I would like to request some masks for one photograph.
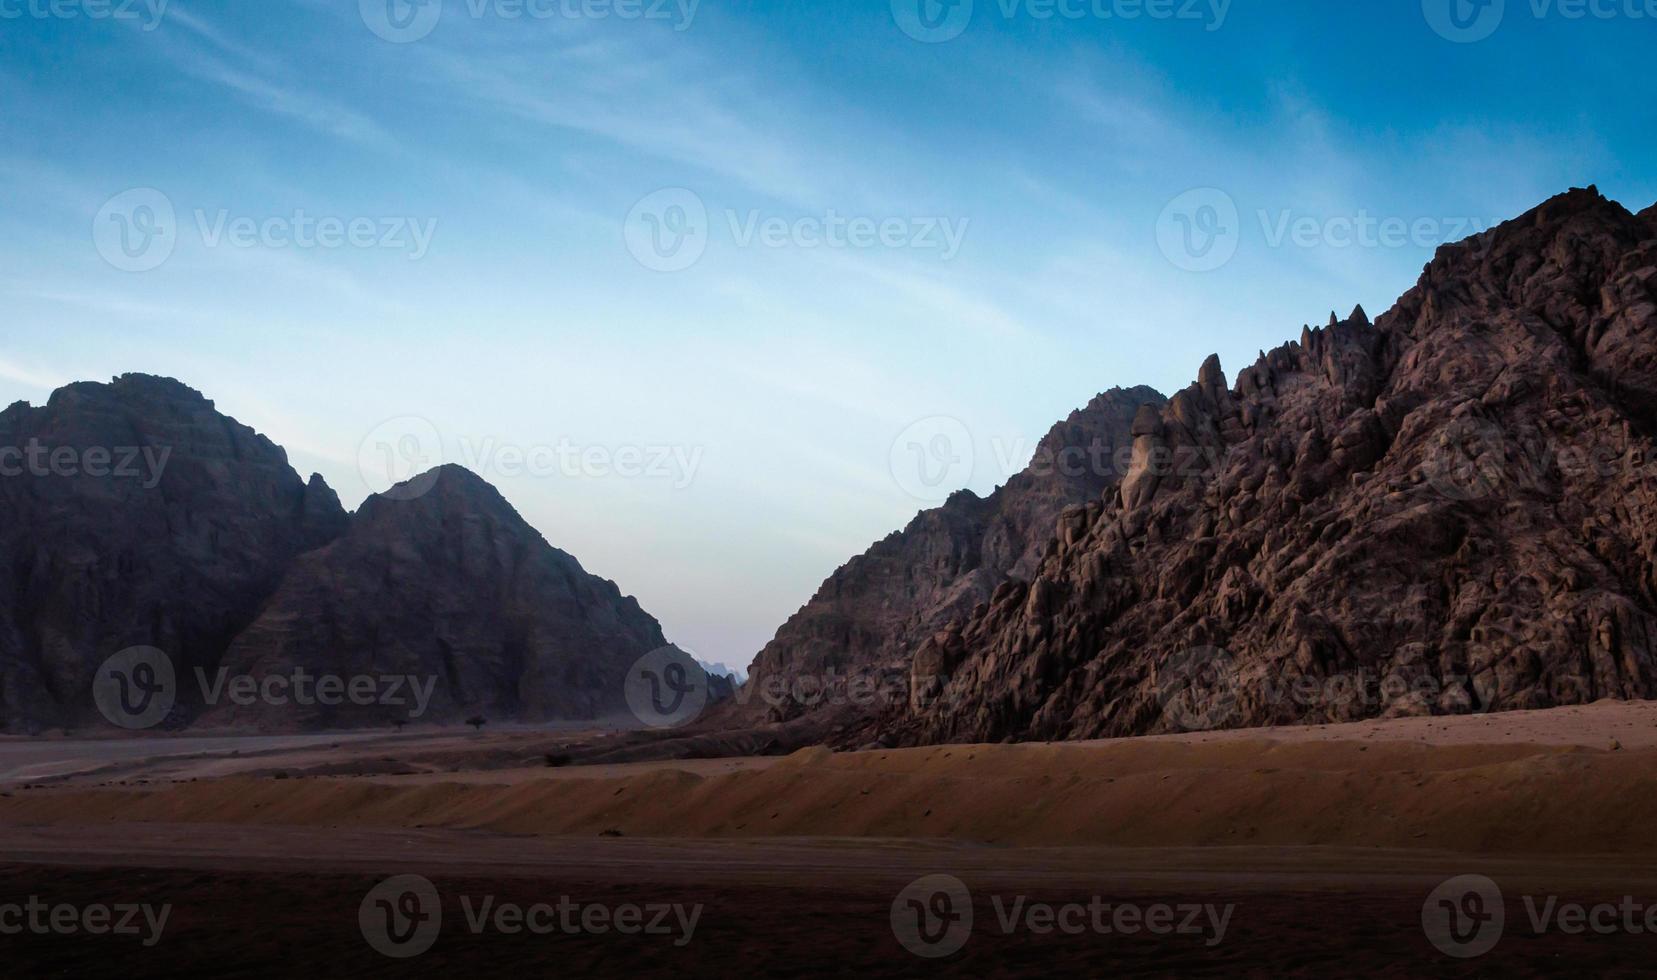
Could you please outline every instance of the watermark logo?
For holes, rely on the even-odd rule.
[[[1240,715],[1236,688],[1235,659],[1229,651],[1214,646],[1200,646],[1180,651],[1156,667],[1156,690],[1164,721],[1174,731],[1209,731],[1233,724]]]
[[[723,222],[716,222],[701,196],[685,188],[666,188],[649,194],[634,205],[624,220],[623,237],[628,250],[643,267],[658,272],[679,272],[696,264],[705,254],[717,225],[722,225],[732,246],[741,249],[849,250],[900,249],[934,253],[943,261],[951,261],[961,252],[971,219],[940,216],[857,215],[830,208],[821,213],[779,214],[729,208],[720,212]]]
[[[195,668],[195,674],[205,705],[216,707],[223,699],[242,707],[261,703],[276,707],[293,705],[335,707],[347,705],[358,707],[380,706],[407,709],[406,718],[417,719],[424,715],[432,700],[438,679],[433,676],[390,674],[361,674],[348,677],[332,674],[314,674],[297,665],[286,672],[272,672],[257,676],[250,674],[231,675],[229,668],[222,667],[210,678],[205,668]]]
[[[1452,500],[1466,502],[1487,499],[1505,484],[1507,473],[1506,440],[1501,429],[1492,422],[1470,416],[1461,416],[1440,429],[1431,437],[1423,464],[1423,472],[1429,485],[1440,494]]]
[[[153,647],[140,646],[126,649],[108,658],[98,669],[92,684],[94,702],[101,714],[114,725],[131,730],[148,729],[162,722],[174,707],[179,691],[174,665],[166,653]]]
[[[1442,883],[1428,895],[1422,906],[1421,919],[1423,930],[1434,947],[1449,956],[1462,959],[1477,957],[1490,951],[1502,937],[1505,925],[1505,908],[1502,893],[1494,881],[1482,875],[1470,874],[1452,878]]]
[[[359,907],[358,920],[362,936],[374,950],[390,958],[405,959],[417,956],[427,951],[435,944],[442,927],[442,905],[440,895],[432,882],[421,875],[397,875],[377,885],[367,893]]]
[[[1120,903],[1097,894],[1085,902],[1056,903],[1034,900],[1029,895],[990,895],[994,918],[985,925],[1005,936],[1021,932],[1044,936],[1123,935],[1143,934],[1167,937],[1193,937],[1211,949],[1223,942],[1235,909],[1235,904],[1189,903]],[[975,929],[972,896],[960,879],[939,873],[917,879],[900,892],[890,908],[890,925],[901,946],[920,957],[934,959],[951,955],[963,948]]]
[[[586,20],[660,21],[670,23],[675,31],[688,30],[693,22],[701,0],[466,0],[462,3],[442,0],[358,0],[362,20],[375,35],[392,43],[405,44],[423,40],[434,31],[448,7],[477,22],[489,18],[506,22],[564,20],[569,21]]]
[[[945,873],[921,877],[904,888],[893,901],[890,910],[890,922],[895,937],[905,949],[917,956],[930,959],[946,957],[959,951],[970,938],[974,923],[974,910],[970,892],[960,879]]]
[[[224,700],[243,707],[261,703],[281,708],[289,705],[334,707],[343,705],[409,708],[407,718],[420,718],[426,711],[435,693],[436,678],[413,675],[358,675],[349,678],[330,674],[312,674],[301,666],[282,673],[232,675],[228,667],[220,667],[211,677],[205,668],[197,667],[194,672],[204,705],[215,706]],[[177,703],[182,686],[170,656],[152,646],[130,647],[104,661],[93,678],[92,695],[99,712],[114,725],[131,730],[147,729],[163,723]]]
[[[1490,229],[1493,223],[1474,216],[1410,216],[1377,214],[1365,208],[1344,212],[1313,214],[1293,208],[1261,209],[1255,211],[1250,220],[1258,222],[1261,241],[1270,249],[1432,249],[1447,242],[1460,241]],[[1240,248],[1245,224],[1234,198],[1218,188],[1201,188],[1184,192],[1169,202],[1159,217],[1156,229],[1157,242],[1165,257],[1177,267],[1190,272],[1210,272],[1229,264]]]
[[[301,207],[288,214],[261,216],[233,215],[226,209],[193,211],[193,229],[204,248],[335,250],[348,248],[363,250],[374,249],[405,252],[412,262],[427,256],[437,231],[437,218],[312,215]],[[184,230],[171,199],[154,188],[139,188],[123,192],[108,200],[93,219],[93,241],[98,252],[111,267],[128,272],[149,272],[169,261]]]
[[[359,11],[365,25],[376,35],[389,42],[403,44],[422,40],[434,31],[443,15],[443,0],[359,0]]]
[[[910,37],[923,43],[935,44],[953,40],[965,31],[973,19],[975,5],[974,0],[891,0],[892,15],[897,26]]]
[[[93,242],[101,257],[111,266],[121,271],[138,273],[151,271],[163,265],[171,256],[177,243],[179,228],[174,205],[165,194],[153,188],[137,188],[115,195],[101,207],[94,219],[92,229]]]
[[[1235,255],[1241,239],[1241,220],[1235,200],[1224,191],[1216,188],[1198,188],[1183,193],[1168,203],[1159,217],[1156,229],[1157,242],[1164,255],[1177,267],[1190,272],[1209,272],[1226,265]]]
[[[481,477],[515,479],[521,477],[544,478],[646,480],[668,483],[676,492],[691,487],[704,461],[705,446],[663,443],[607,445],[581,445],[566,437],[554,443],[527,445],[504,442],[491,437],[476,439],[463,435],[457,438],[459,465]],[[441,474],[436,470],[449,460],[442,434],[431,421],[418,416],[401,416],[379,424],[358,447],[359,474],[370,491],[395,500],[416,500],[434,488]]]
[[[358,471],[364,483],[372,493],[395,500],[406,501],[421,498],[435,486],[440,476],[438,468],[444,461],[442,437],[436,426],[427,419],[417,416],[400,416],[383,422],[365,437],[358,448]]]
[[[648,727],[661,729],[676,728],[690,723],[700,715],[709,700],[709,682],[706,671],[696,659],[676,646],[668,645],[652,651],[639,658],[630,668],[625,681],[625,698],[634,716]]]
[[[0,0],[0,21],[25,19],[50,20],[81,20],[99,21],[108,20],[137,22],[143,32],[148,33],[157,29],[161,24],[170,0]]]
[[[1454,43],[1467,44],[1483,41],[1493,36],[1502,25],[1508,12],[1507,0],[1422,0],[1423,15],[1430,27],[1442,37]],[[1529,15],[1537,21],[1556,19],[1569,21],[1598,20],[1657,21],[1657,0],[1527,0],[1519,9],[1528,8]]]
[[[18,935],[26,933],[43,936],[100,936],[141,937],[141,946],[153,947],[160,942],[173,908],[171,904],[156,906],[148,904],[90,904],[83,906],[66,903],[51,904],[39,896],[31,895],[24,903],[0,903],[0,935]]]
[[[632,207],[624,222],[624,238],[629,252],[645,268],[660,272],[678,272],[697,264],[705,252],[709,241],[710,223],[706,205],[697,193],[684,188],[665,188],[645,196]]]
[[[144,490],[153,489],[160,484],[172,453],[172,447],[135,446],[117,447],[78,447],[64,446],[50,447],[32,437],[25,446],[0,446],[0,477],[55,477],[136,480]]]
[[[1422,0],[1422,11],[1428,23],[1436,33],[1448,40],[1457,43],[1473,43],[1487,39],[1499,28],[1505,16],[1506,0]]]
[[[1232,0],[993,0],[993,11],[1005,22],[1024,19],[1040,22],[1091,20],[1113,22],[1130,22],[1142,20],[1198,22],[1209,32],[1217,31],[1224,25]],[[946,42],[959,37],[972,22],[975,10],[974,0],[892,0],[892,15],[899,29],[914,40],[931,44]]]
[[[681,949],[692,941],[705,906],[674,903],[623,903],[612,905],[579,902],[565,894],[553,902],[540,902],[527,906],[497,900],[495,895],[474,896],[461,894],[459,900],[465,930],[476,937],[492,932],[504,935],[628,935],[668,937]],[[375,886],[365,896],[358,910],[359,930],[372,949],[392,959],[410,959],[431,950],[439,937],[443,921],[443,897],[431,881],[416,874],[394,876]]]
[[[970,431],[960,420],[946,416],[933,416],[918,420],[907,427],[894,439],[889,452],[889,467],[894,480],[909,495],[924,502],[940,503],[970,480],[975,468],[975,447]]]

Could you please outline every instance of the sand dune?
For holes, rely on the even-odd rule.
[[[1437,849],[1478,854],[1642,854],[1657,851],[1645,829],[1657,819],[1657,741],[1647,705],[1605,705],[1568,711],[1143,739],[1096,743],[953,746],[837,754],[813,748],[779,760],[707,760],[582,769],[520,769],[474,774],[236,776],[140,786],[35,788],[0,797],[0,823],[46,825],[121,821],[485,830],[512,834],[700,838],[843,837],[965,841],[1018,846],[1133,846],[1301,845]]]

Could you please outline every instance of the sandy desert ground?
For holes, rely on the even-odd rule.
[[[504,967],[606,975],[808,975],[849,969],[875,976],[1104,972],[1126,975],[1644,975],[1657,947],[1642,918],[1657,888],[1657,705],[1605,703],[1553,711],[1160,737],[1096,743],[970,746],[584,766],[563,765],[562,747],[620,737],[603,733],[437,732],[310,737],[0,740],[0,930],[8,903],[121,904],[171,908],[161,939],[38,930],[0,936],[13,967],[47,975],[161,976],[203,970],[248,976],[295,970],[322,975],[404,975]],[[1470,959],[1447,955],[1423,929],[1423,909],[1446,880],[1473,874],[1495,883],[1507,918],[1492,949]],[[370,942],[361,915],[378,883],[401,874],[432,881],[443,922],[420,956],[396,960]],[[533,932],[473,917],[486,897],[497,907],[555,906],[564,897],[577,909],[697,909],[694,929],[638,935],[584,925]],[[902,925],[905,897],[919,880],[930,903],[940,874],[959,881],[973,920],[959,949],[933,959]],[[1575,931],[1569,908],[1581,905],[1587,926]]]

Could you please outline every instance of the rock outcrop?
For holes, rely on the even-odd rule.
[[[0,731],[70,723],[89,712],[92,675],[103,659],[129,646],[148,645],[167,650],[182,669],[213,666],[236,634],[250,622],[296,556],[333,540],[347,523],[338,498],[318,476],[307,484],[292,469],[282,448],[215,410],[213,402],[174,380],[126,374],[109,384],[79,383],[58,390],[41,408],[18,402],[0,415]]]
[[[1591,189],[1571,191],[1485,234],[1440,249],[1415,287],[1373,324],[1361,308],[1259,358],[1227,386],[1215,360],[1164,406],[1133,419],[1133,466],[1125,479],[1055,525],[1034,568],[1009,578],[956,631],[907,647],[916,664],[950,667],[947,683],[891,707],[871,731],[888,742],[1072,739],[1204,728],[1340,721],[1388,715],[1536,708],[1657,693],[1657,208],[1635,215]],[[1151,462],[1184,454],[1212,465],[1167,471]]]
[[[1134,438],[1130,431],[1143,406],[1162,406],[1165,398],[1149,387],[1107,391],[1051,430],[1039,444],[1028,467],[984,499],[965,491],[952,495],[944,505],[920,513],[904,530],[893,534],[833,573],[807,605],[788,620],[753,662],[748,684],[738,692],[729,721],[790,720],[805,714],[829,712],[856,717],[874,713],[907,683],[915,648],[935,634],[964,621],[1010,579],[1032,577],[1059,515],[1097,498],[1120,481]]]

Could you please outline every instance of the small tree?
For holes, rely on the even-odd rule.
[[[485,718],[481,716],[475,716],[468,719],[464,722],[476,730],[481,731],[481,728],[488,723]]]

